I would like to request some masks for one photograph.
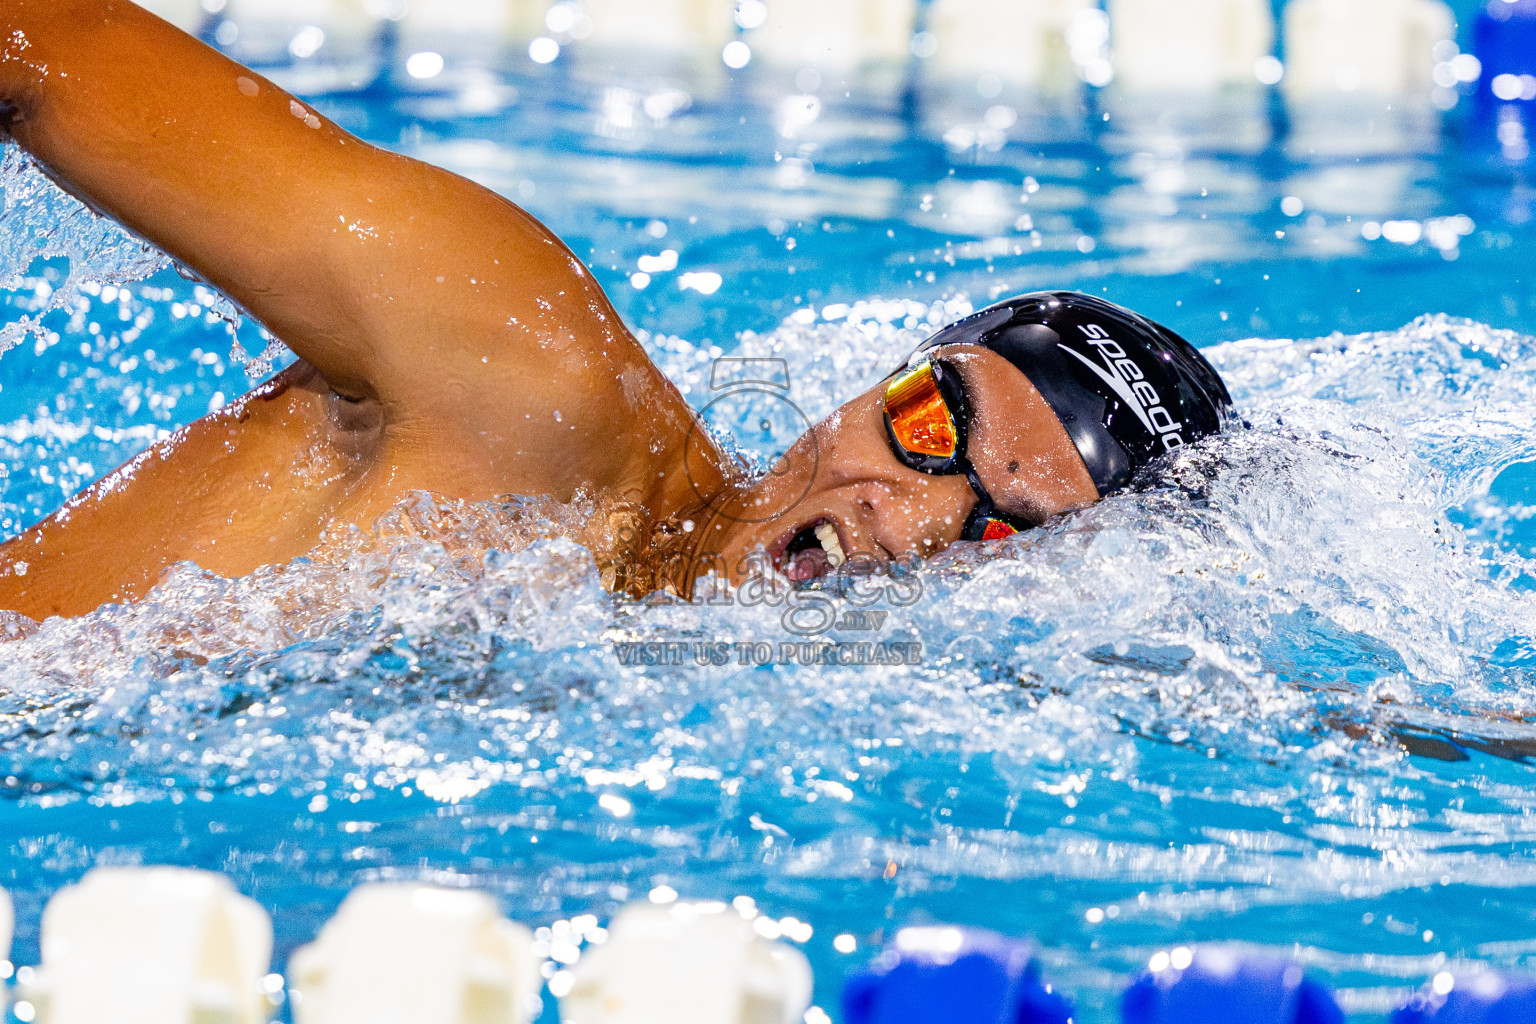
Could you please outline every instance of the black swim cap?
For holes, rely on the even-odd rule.
[[[1140,469],[1164,453],[1221,429],[1232,401],[1219,375],[1192,345],[1170,330],[1121,306],[1089,295],[1066,291],[1031,293],[1001,302],[948,326],[923,343],[915,354],[926,354],[939,347],[962,344],[979,345],[1004,356],[1026,376],[1051,407],[1071,437],[1102,497],[1128,485]]]

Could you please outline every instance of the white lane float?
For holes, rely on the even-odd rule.
[[[809,1006],[812,990],[811,968],[800,950],[762,937],[744,917],[724,903],[676,902],[668,905],[636,904],[624,908],[609,926],[607,942],[586,952],[572,970],[569,989],[560,999],[563,1024],[798,1024]]]
[[[1382,97],[1409,97],[1427,101],[1433,84],[1436,44],[1455,39],[1455,16],[1442,0],[1292,0],[1283,11],[1286,54],[1284,89],[1291,99],[1325,98],[1354,93]]]
[[[684,57],[709,60],[718,63],[722,49],[737,35],[731,5],[713,0],[583,0],[582,13],[589,23],[580,47],[670,58]]]
[[[760,0],[759,6],[766,8],[746,22],[755,26],[744,37],[757,61],[791,71],[811,67],[822,74],[849,75],[883,67],[904,67],[909,60],[917,12],[917,0]],[[758,8],[742,4],[746,10],[757,12]]]
[[[62,889],[46,904],[41,929],[42,962],[18,995],[34,1007],[38,1024],[266,1024],[270,1008],[263,985],[271,957],[272,927],[265,909],[237,892],[225,876],[204,871],[167,867],[104,867],[89,871],[79,883]]]
[[[1269,0],[1110,0],[1111,56],[1116,81],[1122,89],[1140,92],[1196,94],[1210,92],[1232,85],[1254,85],[1263,79],[1266,58],[1272,59],[1276,28]]]
[[[296,951],[289,962],[289,983],[296,1024],[526,1024],[541,984],[529,930],[502,917],[493,899],[485,893],[403,883],[363,885],[350,893],[314,943]]]
[[[388,0],[397,6],[388,15],[397,22],[399,46],[405,56],[426,52],[478,59],[494,58],[505,52],[521,52],[529,49],[535,39],[560,46],[546,23],[554,6],[547,0]],[[562,10],[576,7],[569,3]]]
[[[1102,14],[1094,0],[932,0],[927,23],[928,39],[918,44],[928,77],[955,83],[975,84],[990,75],[1005,88],[1028,89],[1049,93],[1077,90],[1080,76],[1107,73],[1086,66],[1103,58],[1103,46],[1107,40]]]

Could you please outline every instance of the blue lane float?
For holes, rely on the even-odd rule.
[[[1474,52],[1483,65],[1478,91],[1483,102],[1501,103],[1516,102],[1536,102],[1536,91],[1526,96],[1527,86],[1536,87],[1536,0],[1491,0],[1477,15],[1473,30]]]
[[[903,928],[869,968],[847,980],[842,997],[844,1024],[1067,1024],[1073,1018],[1070,1003],[1043,981],[1038,960],[1031,944],[984,930],[943,926]]]
[[[1513,163],[1523,163],[1531,153],[1531,132],[1536,126],[1536,0],[1491,0],[1480,12],[1474,25],[1474,51],[1481,63],[1481,74],[1477,92],[1477,119],[1485,131],[1491,127],[1497,148],[1504,159]]]
[[[1326,986],[1307,976],[1299,964],[1269,955],[1252,954],[1220,946],[1214,947],[1180,947],[1152,956],[1148,969],[1125,991],[1122,1001],[1122,1024],[1188,1024],[1219,1021],[1223,1024],[1343,1024],[1344,1015]]]
[[[1393,1014],[1392,1024],[1525,1024],[1536,1019],[1536,979],[1511,977],[1493,971],[1454,978],[1449,972],[1442,972]]]

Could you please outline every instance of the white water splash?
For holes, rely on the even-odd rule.
[[[923,600],[891,611],[885,636],[918,640],[930,656],[929,665],[878,673],[901,691],[919,679],[940,722],[988,678],[1031,693],[1065,693],[1098,729],[1046,730],[1045,745],[1092,750],[1123,728],[1212,749],[1283,759],[1326,740],[1327,725],[1377,735],[1421,711],[1443,714],[1440,695],[1456,694],[1452,716],[1515,713],[1536,696],[1517,655],[1530,645],[1532,565],[1514,552],[1471,541],[1446,513],[1482,493],[1503,467],[1536,456],[1536,366],[1529,339],[1458,321],[1427,318],[1397,333],[1309,342],[1244,342],[1209,350],[1231,381],[1248,427],[1185,452],[1171,463],[1165,486],[1114,498],[989,552],[957,547],[922,571]],[[303,651],[304,678],[322,678],[371,660],[386,636],[411,648],[414,670],[449,679],[469,661],[487,667],[511,644],[541,666],[549,651],[590,650],[618,636],[790,640],[779,609],[639,605],[597,593],[596,567],[579,550],[526,547],[575,528],[556,528],[555,507],[491,505],[467,509],[416,499],[387,547],[337,566],[300,563],[227,582],[186,567],[136,607],[106,609],[72,622],[53,621],[9,650],[0,685],[18,697],[46,678],[77,701],[130,678],[153,693],[189,672],[212,680]],[[897,326],[887,319],[787,325],[744,346],[789,360],[804,407],[818,414],[873,380],[928,329]],[[673,340],[655,346],[688,386],[699,387],[707,370],[685,343]],[[784,679],[858,679],[858,673],[781,666]],[[601,672],[622,687],[632,675],[611,663]],[[1037,739],[1017,751],[1020,763],[1032,762]],[[539,598],[548,585],[577,602]],[[1008,749],[988,728],[981,747]]]
[[[82,283],[121,284],[139,281],[171,265],[165,254],[133,236],[108,218],[101,217],[50,181],[30,156],[13,144],[5,146],[0,161],[0,282],[15,282],[38,261],[61,258],[68,261],[68,275],[40,309],[0,328],[0,355],[21,343],[29,334],[40,330],[44,315],[68,302]]]

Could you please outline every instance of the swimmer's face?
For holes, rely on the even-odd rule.
[[[826,574],[841,557],[887,563],[891,558],[938,553],[955,542],[978,499],[963,475],[929,475],[905,466],[892,451],[883,419],[886,382],[881,382],[834,412],[791,446],[780,468],[734,498],[710,526],[699,550],[720,553],[726,572],[739,581],[765,560],[797,582]],[[1065,429],[1028,379],[1000,355],[976,346],[946,347],[938,357],[960,374],[971,410],[967,452],[983,484],[1000,509],[1034,524],[1098,500],[1098,490]]]

